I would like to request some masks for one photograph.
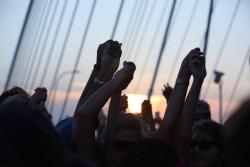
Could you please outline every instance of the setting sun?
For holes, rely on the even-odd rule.
[[[148,98],[144,95],[130,94],[126,95],[128,96],[128,112],[133,113],[140,113],[141,111],[141,104],[143,101],[144,100]]]
[[[133,113],[140,113],[141,111],[141,105],[143,101],[147,99],[147,97],[146,95],[138,94],[127,94],[128,98],[128,112]],[[153,97],[152,95],[150,102],[151,100],[152,108],[153,113],[157,111],[159,111],[161,116],[162,117],[164,113],[166,105],[165,99],[160,95],[154,95]]]

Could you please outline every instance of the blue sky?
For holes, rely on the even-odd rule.
[[[124,6],[119,23],[115,39],[123,42],[123,52],[126,56],[127,47],[134,48],[130,57],[134,57],[135,51],[139,44],[139,39],[143,37],[144,39],[139,50],[136,63],[137,69],[134,80],[128,88],[127,93],[134,93],[135,86],[142,69],[146,66],[146,70],[141,84],[138,90],[138,94],[146,94],[151,80],[153,71],[159,50],[170,8],[171,0],[138,0],[137,4],[141,4],[141,8],[148,2],[146,11],[141,18],[140,31],[137,32],[136,41],[131,42],[123,41],[129,19],[135,0],[125,0]],[[205,29],[207,18],[209,0],[178,0],[176,9],[179,12],[174,14],[174,19],[159,71],[154,93],[161,96],[161,90],[164,83],[169,82],[173,85],[181,60],[189,50],[200,45]],[[241,0],[237,14],[220,61],[217,69],[226,73],[223,79],[223,94],[225,107],[234,85],[241,65],[243,61],[250,43],[250,1],[246,0]],[[72,93],[78,95],[85,83],[92,69],[95,59],[96,49],[99,44],[110,38],[113,26],[120,0],[98,0],[94,15],[78,67],[81,72],[75,78]],[[2,91],[16,44],[27,8],[29,0],[0,0],[0,53],[1,57],[0,66],[0,88]],[[237,0],[216,0],[215,9],[212,20],[210,38],[208,46],[207,63],[208,79],[213,71],[213,67],[235,7]],[[76,16],[65,52],[65,54],[59,74],[65,71],[72,70],[90,10],[93,0],[80,0]],[[52,43],[52,39],[64,0],[59,0],[59,4],[55,19],[52,25],[49,38],[46,42],[43,59],[40,63],[41,67],[37,75],[37,85],[42,72],[42,68],[48,68],[49,73],[43,86],[50,87],[52,76],[62,45],[75,2],[75,0],[70,0],[66,9],[65,16],[62,23],[53,53],[53,57],[49,65],[45,64],[45,60],[49,50],[49,47]],[[179,48],[193,5],[198,2],[196,11],[186,40],[180,53],[181,57],[175,65],[175,69],[173,75],[172,80],[167,81],[174,59]],[[246,96],[249,95],[249,64],[246,65],[236,93],[233,106]],[[216,114],[217,109],[218,85],[212,84],[207,96],[207,100],[212,104],[212,108]],[[19,68],[17,75],[17,82],[12,84],[19,84],[18,79],[22,78],[24,66],[23,65],[30,54],[26,49],[22,55]],[[63,93],[69,81],[69,76],[65,76],[59,84],[59,90]],[[149,14],[149,9],[154,4],[154,10],[151,14],[151,19],[146,30],[142,35],[143,28],[146,24],[145,19]],[[152,39],[156,34],[156,39],[149,58],[148,65],[144,64],[144,60],[152,43]],[[76,102],[77,98],[72,96],[68,110],[72,110]],[[41,0],[35,2],[40,9],[46,1]],[[156,27],[163,12],[163,17],[160,26]],[[56,0],[47,1],[54,7]],[[168,3],[167,9],[163,10],[165,3]],[[44,42],[44,36],[40,43]],[[204,84],[206,88],[207,79]],[[41,54],[41,46],[39,50]]]

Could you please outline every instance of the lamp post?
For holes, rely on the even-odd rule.
[[[73,70],[75,71],[66,71],[59,75],[55,81],[54,85],[53,86],[53,90],[55,91],[52,96],[50,108],[49,110],[51,114],[53,113],[54,105],[57,92],[58,91],[56,91],[60,80],[65,76],[69,74],[77,74],[81,72],[77,70]]]
[[[219,88],[219,123],[222,123],[223,120],[222,119],[223,106],[222,105],[222,82],[221,78],[224,74],[225,73],[221,72],[215,70],[214,72],[215,76],[214,83],[218,84]]]

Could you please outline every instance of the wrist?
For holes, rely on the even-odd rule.
[[[194,78],[193,82],[202,84],[205,78],[206,77],[202,78],[204,77],[194,77]]]
[[[185,74],[179,73],[177,77],[177,79],[187,81],[185,82],[189,82],[191,75],[192,74]]]
[[[103,70],[101,70],[97,76],[96,78],[101,81],[104,82],[106,82],[111,79],[113,75],[112,75],[107,72]]]
[[[100,81],[97,77],[96,79],[95,77],[94,82],[99,85],[104,85],[105,82],[101,80]]]
[[[177,85],[184,86],[188,86],[189,84],[189,80],[183,79],[181,79],[177,78],[176,81],[175,85],[176,84]]]

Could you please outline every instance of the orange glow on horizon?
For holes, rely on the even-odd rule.
[[[141,103],[146,99],[148,98],[144,95],[130,94],[126,95],[128,96],[128,112],[133,113],[140,113],[141,111]]]
[[[138,94],[127,94],[128,98],[128,112],[133,113],[140,113],[141,111],[141,105],[143,101],[147,99],[147,97],[146,95]],[[164,112],[163,114],[162,111],[165,111],[165,98],[164,100],[163,96],[157,95],[153,95],[150,100],[151,102],[153,115],[154,117],[154,112],[159,111],[160,111],[162,116],[163,116]]]

